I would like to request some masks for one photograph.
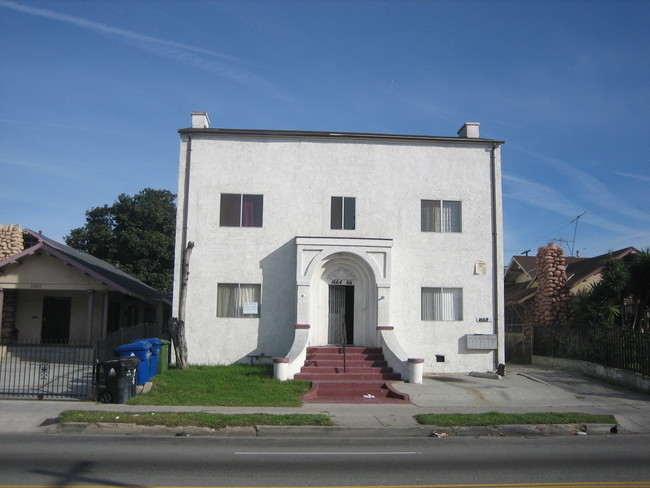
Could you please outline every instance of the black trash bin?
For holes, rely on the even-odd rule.
[[[121,357],[98,363],[97,368],[96,376],[97,386],[97,398],[100,403],[118,403],[123,404],[136,394],[136,377],[139,359],[132,357]]]

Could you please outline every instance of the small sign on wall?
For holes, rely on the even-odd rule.
[[[475,263],[475,269],[474,273],[477,275],[485,275],[487,272],[487,264],[485,261],[481,260],[476,260]]]

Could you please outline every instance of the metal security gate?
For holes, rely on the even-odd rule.
[[[91,346],[57,345],[50,344],[0,344],[0,397],[33,398],[76,398],[85,399],[94,397],[94,376],[96,359],[95,348]]]
[[[354,316],[354,287],[342,285],[329,285],[329,292],[328,329],[328,340],[329,344],[353,344],[354,340],[354,332],[353,328]]]

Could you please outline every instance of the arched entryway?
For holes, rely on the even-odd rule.
[[[388,300],[379,301],[380,297],[387,297],[391,240],[348,239],[344,241],[331,239],[299,238],[298,247],[298,323],[310,324],[310,345],[344,344],[360,346],[379,346],[377,327],[387,315]]]

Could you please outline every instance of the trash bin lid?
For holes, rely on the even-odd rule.
[[[147,338],[145,339],[141,339],[141,341],[145,341],[149,342],[153,345],[161,345],[165,343],[166,342],[162,340],[157,338]]]
[[[115,348],[116,351],[124,352],[129,351],[136,351],[151,350],[152,346],[150,342],[146,341],[138,340],[140,341],[135,341],[130,343],[121,345]]]
[[[105,369],[122,367],[128,369],[137,369],[137,366],[140,361],[140,359],[134,356],[128,357],[117,357],[101,362],[99,365]]]

